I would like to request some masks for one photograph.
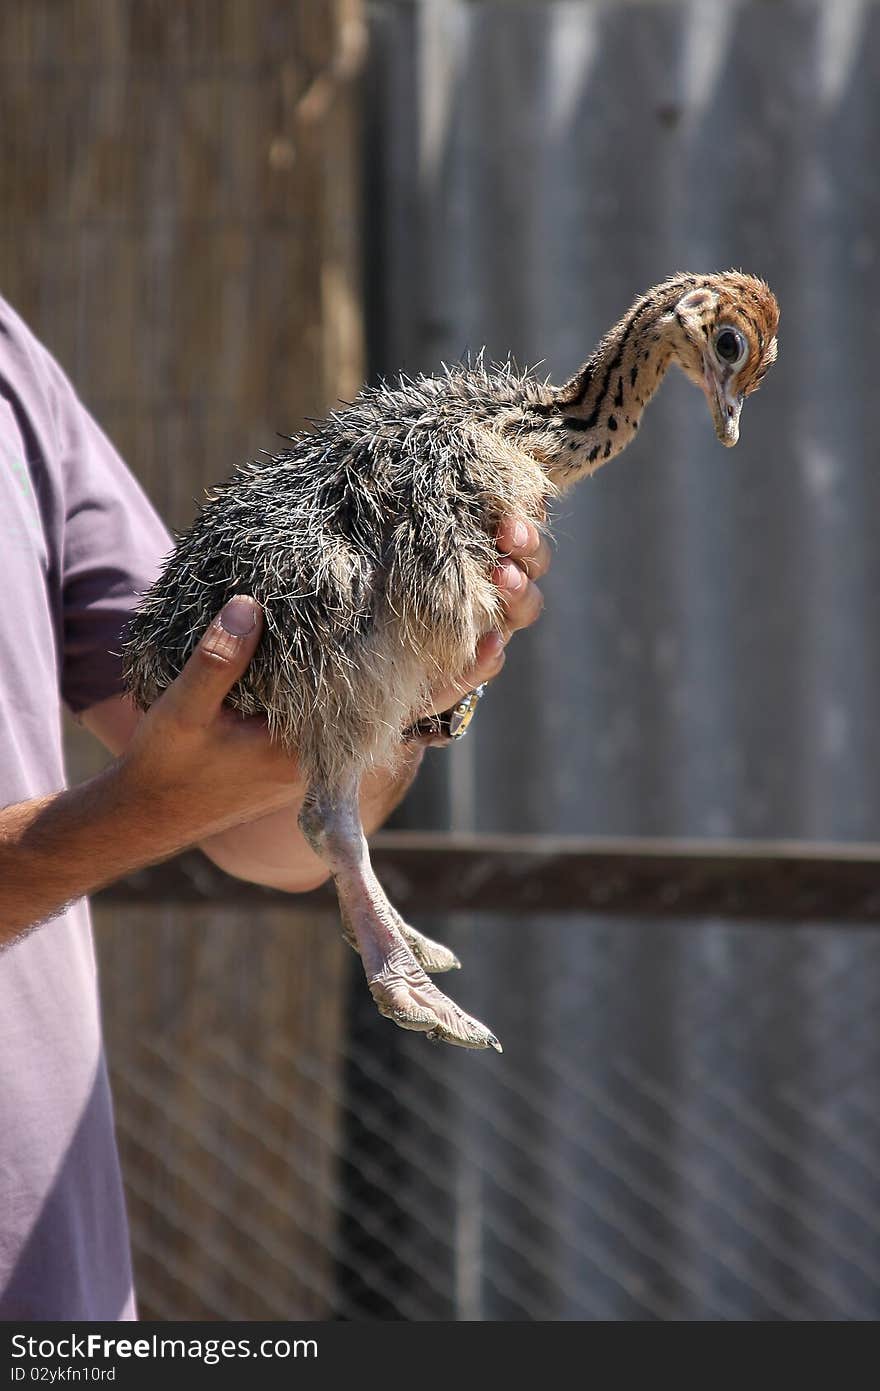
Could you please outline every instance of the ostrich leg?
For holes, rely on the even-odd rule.
[[[463,1012],[428,978],[413,948],[428,962],[438,958],[442,964],[453,955],[408,927],[392,907],[374,875],[360,818],[357,780],[352,780],[343,787],[332,789],[317,783],[310,787],[300,814],[300,824],[308,842],[332,873],[337,891],[344,935],[361,956],[369,988],[381,1014],[407,1029],[425,1032],[431,1038],[470,1048],[492,1047],[502,1052],[499,1042],[486,1027]],[[453,959],[432,969],[446,969],[457,962]]]

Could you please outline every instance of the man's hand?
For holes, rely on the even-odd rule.
[[[235,596],[214,619],[179,676],[139,722],[119,764],[119,779],[152,815],[164,818],[174,839],[200,840],[239,822],[263,816],[301,798],[305,790],[296,759],[271,742],[264,717],[243,717],[224,704],[225,697],[246,669],[259,643],[264,623],[261,607],[250,597]]]

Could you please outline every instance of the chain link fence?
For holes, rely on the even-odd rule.
[[[435,1046],[380,1019],[331,915],[272,907],[244,920],[217,905],[198,913],[156,906],[119,935],[109,903],[98,914],[108,1040],[142,1314],[158,1318],[615,1319],[875,1319],[880,1313],[880,1126],[875,1108],[880,1072],[880,933],[867,927],[484,914],[423,919],[420,926],[453,944],[465,967],[450,983],[455,998],[498,1030],[506,1049],[501,1058]],[[143,985],[131,999],[132,932],[145,955]]]

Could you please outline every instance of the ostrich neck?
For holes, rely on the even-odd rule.
[[[678,326],[670,313],[681,294],[681,287],[665,285],[662,298],[653,293],[636,302],[626,316],[607,333],[591,357],[569,381],[559,388],[548,388],[546,397],[536,408],[541,424],[534,450],[558,487],[564,490],[620,453],[631,441],[638,430],[643,411],[655,393],[673,359]]]

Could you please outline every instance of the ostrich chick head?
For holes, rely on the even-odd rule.
[[[684,293],[673,309],[675,327],[670,326],[673,354],[687,376],[705,393],[718,438],[728,448],[737,444],[740,416],[745,397],[757,390],[767,369],[776,360],[779,307],[773,294],[764,282],[732,270]]]

